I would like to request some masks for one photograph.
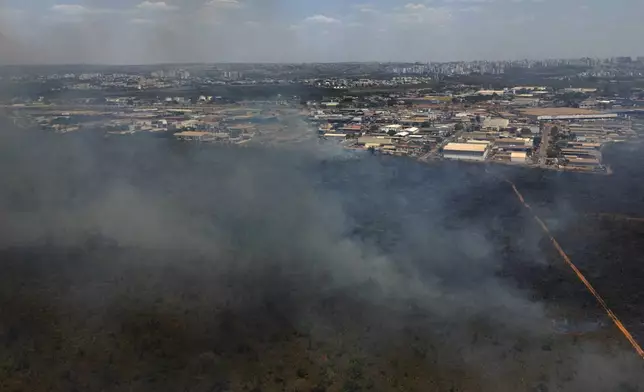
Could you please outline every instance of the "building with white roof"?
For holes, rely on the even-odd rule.
[[[488,156],[490,149],[490,143],[448,143],[443,149],[443,157],[449,159],[479,161],[484,161]]]

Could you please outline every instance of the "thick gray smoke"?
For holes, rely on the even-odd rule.
[[[86,135],[50,135],[3,126],[0,143],[0,174],[3,185],[0,195],[0,243],[4,268],[1,304],[12,316],[1,323],[8,354],[29,342],[41,346],[39,353],[20,355],[13,372],[34,371],[47,373],[47,354],[64,358],[51,371],[66,374],[86,356],[109,362],[113,372],[104,380],[77,369],[62,382],[42,385],[107,385],[107,379],[133,383],[136,391],[155,387],[161,373],[170,386],[202,385],[190,377],[225,379],[237,391],[252,358],[262,361],[306,355],[315,369],[326,368],[332,362],[340,374],[352,371],[341,364],[348,360],[368,360],[363,369],[399,369],[389,361],[400,361],[405,374],[423,375],[445,389],[506,390],[548,386],[553,390],[569,390],[595,376],[596,360],[611,369],[596,389],[632,382],[638,374],[618,364],[630,362],[594,349],[593,360],[584,354],[591,346],[552,331],[549,310],[500,276],[507,260],[517,256],[533,264],[535,248],[509,256],[491,232],[502,228],[487,225],[496,213],[508,224],[501,206],[513,200],[500,196],[498,206],[479,196],[493,192],[493,178],[482,179],[459,167],[421,167],[411,162],[358,158],[340,153],[308,153],[317,146],[290,148],[202,147],[152,139],[108,139]],[[510,208],[517,234],[535,235],[529,218]],[[122,373],[117,362],[136,354],[138,370]],[[332,377],[298,375],[292,379],[333,386]],[[220,358],[205,365],[213,374],[194,369],[204,356]],[[302,339],[308,342],[304,352],[293,354]],[[252,378],[251,385],[266,385],[274,382]],[[168,366],[185,366],[181,372],[160,370]],[[320,363],[320,355],[344,358]],[[88,344],[92,335],[99,346]],[[232,367],[221,370],[222,361]]]
[[[217,259],[228,251],[243,255],[234,265],[257,269],[259,262],[294,268],[314,278],[326,274],[333,280],[333,286],[343,288],[373,282],[386,298],[425,298],[441,313],[461,314],[466,306],[476,310],[488,302],[479,291],[487,291],[497,299],[495,306],[517,308],[525,318],[541,317],[540,307],[522,301],[493,277],[499,265],[491,265],[489,259],[495,251],[485,238],[483,225],[454,228],[431,227],[446,218],[450,194],[449,184],[441,184],[447,190],[429,196],[420,208],[431,212],[432,221],[425,221],[413,216],[389,216],[399,210],[409,215],[405,190],[396,193],[394,200],[382,200],[385,182],[390,180],[392,168],[360,163],[362,180],[370,183],[373,205],[355,206],[356,213],[372,215],[373,225],[393,224],[378,229],[395,231],[398,238],[394,248],[385,250],[351,234],[359,224],[345,209],[351,207],[341,199],[356,194],[326,189],[318,169],[324,155],[315,156],[292,150],[214,148],[203,150],[172,151],[166,143],[153,140],[130,145],[122,141],[60,139],[56,136],[13,134],[11,142],[3,143],[3,174],[7,191],[2,196],[3,205],[2,242],[5,246],[32,246],[48,241],[65,246],[77,245],[89,232],[114,240],[117,246],[205,252]],[[424,267],[458,272],[467,278],[482,278],[475,290],[456,293],[467,297],[446,298],[440,278],[425,273]],[[350,173],[343,173],[338,167],[332,175],[348,177],[326,181],[352,181]],[[233,261],[223,257],[215,263],[222,268]],[[330,165],[340,165],[332,160],[343,160],[342,155],[331,155]]]
[[[611,340],[611,351],[590,338],[575,339],[552,330],[551,318],[559,318],[569,310],[547,306],[504,276],[506,264],[547,265],[533,221],[493,177],[484,177],[481,171],[452,166],[424,167],[405,161],[356,158],[337,149],[312,145],[270,148],[203,147],[150,139],[105,139],[100,135],[54,135],[14,128],[7,120],[0,127],[0,280],[0,390],[137,390],[239,391],[244,390],[360,390],[376,380],[382,390],[460,391],[577,390],[600,391],[644,383],[630,353]],[[108,13],[86,13],[80,18],[51,26],[43,47],[17,33],[0,17],[0,60],[7,63],[84,61],[91,62],[144,62],[191,57],[201,46],[188,38],[200,35],[202,27],[183,22],[152,24],[129,48],[134,56],[117,49],[123,38],[112,30]],[[254,42],[259,33],[240,32],[248,46],[230,44],[222,26],[211,51],[246,60],[260,49],[269,60],[280,60],[285,54],[267,45],[278,37],[281,48],[297,47],[297,36],[271,25],[278,32]],[[252,15],[280,24],[280,2],[270,1]]]

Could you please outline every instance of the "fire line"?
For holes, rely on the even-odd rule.
[[[616,220],[621,220],[633,222],[644,222],[644,218],[642,217],[638,217],[630,216],[622,214],[602,213],[595,213],[593,214],[587,214],[587,216],[599,218],[611,219]]]
[[[530,211],[534,218],[541,227],[544,232],[550,239],[555,248],[563,259],[598,302],[615,325],[626,338],[633,347],[639,356],[644,360],[644,351],[638,343],[611,309],[600,295],[582,273],[571,260],[561,247],[556,239],[555,239],[546,225],[526,202],[524,198],[513,182],[507,179],[504,180],[509,184],[510,184],[515,194],[524,207]]]

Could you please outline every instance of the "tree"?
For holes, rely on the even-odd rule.
[[[391,129],[386,133],[390,136],[394,136],[397,132],[395,130]]]
[[[463,124],[459,123],[458,122],[455,126],[455,130],[458,131],[464,130],[462,129],[464,128]]]
[[[549,146],[548,150],[547,151],[547,157],[550,158],[556,158],[558,157],[560,153],[560,149],[558,147],[554,146]]]

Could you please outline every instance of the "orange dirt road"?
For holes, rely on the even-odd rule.
[[[525,199],[512,181],[505,179],[508,184],[510,184],[516,196],[526,209],[528,209],[544,232],[550,239],[552,243],[562,258],[588,290],[593,295],[615,325],[629,342],[640,357],[644,360],[644,351],[632,335],[626,328],[616,315],[612,311],[604,300],[582,273],[571,260],[561,247],[556,239],[553,237],[545,223],[535,214],[530,205],[526,203]]]

